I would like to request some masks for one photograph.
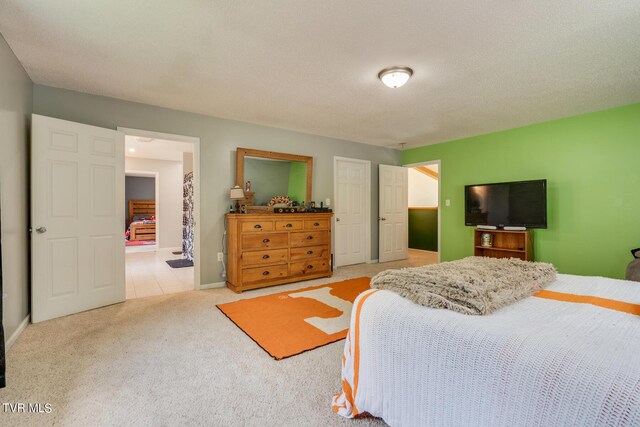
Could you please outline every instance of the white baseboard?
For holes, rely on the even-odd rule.
[[[200,290],[216,288],[221,288],[226,286],[226,282],[222,281],[224,282],[219,282],[207,284],[204,284],[200,285]]]
[[[25,317],[25,318],[20,324],[14,333],[7,339],[6,344],[6,350],[8,351],[12,346],[20,335],[28,325],[30,320],[30,314]]]
[[[377,263],[380,261],[377,259],[373,259],[368,261],[367,260],[367,264],[370,264]]]

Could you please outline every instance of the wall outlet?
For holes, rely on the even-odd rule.
[[[325,201],[325,207],[329,207],[330,205],[331,200],[328,197]]]
[[[224,258],[224,254],[221,252],[219,252],[217,258],[218,261],[221,262],[222,262]]]

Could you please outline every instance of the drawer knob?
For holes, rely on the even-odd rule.
[[[313,265],[307,265],[307,269],[312,269],[313,267]]]
[[[270,239],[266,238],[264,240],[263,238],[263,243],[267,243],[270,242]]]
[[[269,259],[271,257],[267,254],[266,254],[261,258],[265,259]]]
[[[313,251],[312,250],[308,250],[307,253],[308,255],[313,254]]]
[[[306,237],[307,240],[311,240],[314,238],[312,237],[314,236],[310,235]]]
[[[268,271],[264,271],[262,274],[265,276],[269,275],[271,273]]]
[[[287,223],[286,226],[287,228],[291,228],[293,225],[291,223]]]
[[[263,227],[259,224],[255,224],[254,227],[254,228],[259,229]]]
[[[320,224],[316,222],[315,224],[314,222],[314,226],[317,226],[315,227],[320,226]]]

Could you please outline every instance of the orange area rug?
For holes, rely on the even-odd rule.
[[[345,338],[348,330],[352,305],[356,297],[364,291],[370,288],[370,277],[361,277],[340,282],[290,291],[223,304],[216,305],[224,314],[269,354],[277,360],[292,356]]]

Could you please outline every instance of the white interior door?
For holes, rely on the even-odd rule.
[[[124,134],[120,132],[37,115],[32,116],[32,219],[32,321],[37,322],[123,301],[125,296],[124,245]]]
[[[404,167],[385,165],[379,165],[379,262],[385,262],[406,259],[408,255],[408,170]]]
[[[334,229],[335,243],[335,266],[343,266],[367,262],[366,253],[367,237],[366,233],[367,215],[367,179],[366,174],[368,162],[348,159],[336,158],[334,162],[334,193],[335,202],[334,211],[335,225]]]

